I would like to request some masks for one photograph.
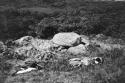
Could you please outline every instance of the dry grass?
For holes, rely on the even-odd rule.
[[[13,75],[9,75],[6,79],[5,83],[118,83],[119,79],[122,80],[121,77],[123,78],[125,76],[122,73],[124,72],[123,67],[125,62],[124,61],[124,55],[122,50],[115,49],[111,51],[107,51],[105,54],[97,55],[100,56],[103,58],[104,58],[104,62],[102,64],[98,65],[83,66],[74,68],[74,67],[68,64],[68,58],[66,57],[61,58],[57,60],[54,62],[48,62],[44,63],[44,65],[43,69],[36,71],[32,71],[28,73],[12,76]]]

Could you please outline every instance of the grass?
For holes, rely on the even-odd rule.
[[[0,39],[4,39],[5,41],[9,39],[17,39],[22,36],[27,35],[44,36],[45,38],[49,38],[53,35],[58,32],[67,31],[74,31],[81,34],[85,34],[88,35],[102,33],[113,37],[120,38],[124,39],[125,37],[124,31],[125,31],[124,27],[125,7],[125,3],[123,2],[83,2],[79,0],[79,2],[67,0],[67,1],[61,8],[57,8],[55,4],[53,7],[53,3],[46,2],[46,4],[42,4],[36,1],[31,0],[31,2],[26,2],[26,0],[19,1],[1,0],[0,6],[1,5],[2,5],[0,13],[0,29],[1,27],[0,34],[1,34]],[[108,51],[103,54],[98,54],[97,52],[96,56],[101,56],[104,60],[103,64],[97,65],[91,65],[87,67],[85,66],[78,67],[74,68],[68,64],[68,59],[75,57],[80,57],[84,55],[82,55],[74,56],[69,54],[63,53],[59,53],[60,56],[54,58],[54,60],[46,62],[40,62],[39,64],[43,66],[43,69],[39,71],[35,71],[28,73],[20,75],[12,76],[10,72],[13,71],[13,70],[21,58],[22,61],[21,56],[13,54],[13,49],[8,47],[4,52],[0,50],[0,67],[1,65],[0,72],[0,83],[55,83],[119,83],[117,82],[123,83],[125,82],[124,77],[125,79],[125,68],[124,63],[125,65],[125,60],[124,56],[125,56],[124,50],[115,49],[110,51]],[[83,22],[85,20],[78,20],[82,18],[84,19],[85,16],[87,21]],[[90,53],[92,57],[96,55]],[[49,14],[53,13],[53,15]],[[40,24],[40,26],[36,25]],[[108,43],[110,42],[104,41]],[[9,7],[12,6],[12,8]],[[21,12],[18,11],[23,11]]]
[[[108,51],[104,54],[99,54],[98,56],[102,57],[104,60],[102,64],[98,65],[83,66],[74,68],[74,67],[68,64],[68,57],[70,58],[74,56],[70,55],[66,55],[64,58],[63,56],[59,58],[54,58],[57,60],[44,62],[38,62],[40,63],[44,63],[43,67],[44,68],[38,71],[32,71],[28,73],[13,76],[10,74],[11,75],[7,75],[7,72],[8,72],[9,74],[10,70],[8,70],[8,66],[11,70],[11,67],[9,65],[2,63],[4,65],[0,65],[5,69],[2,71],[6,72],[6,74],[4,72],[3,75],[6,75],[6,76],[5,83],[68,83],[66,82],[71,83],[118,83],[119,79],[121,80],[125,80],[123,79],[124,75],[123,73],[124,71],[124,66],[125,62],[124,61],[124,57],[123,50],[115,49],[111,51]],[[4,60],[8,60],[10,59],[6,59]]]
[[[102,64],[97,65],[93,65],[76,67],[71,66],[68,61],[70,58],[77,57],[82,57],[83,55],[76,56],[68,54],[69,53],[58,53],[58,55],[54,54],[51,55],[54,56],[51,60],[39,61],[38,64],[42,66],[42,69],[37,71],[32,71],[28,73],[17,75],[12,75],[12,71],[16,71],[16,65],[21,64],[21,63],[26,60],[18,57],[20,56],[14,54],[12,46],[11,47],[5,48],[4,51],[1,52],[0,63],[1,68],[0,69],[1,73],[0,78],[2,79],[1,81],[0,79],[1,83],[39,83],[118,83],[118,81],[122,80],[124,81],[125,74],[124,73],[124,63],[125,65],[124,56],[125,56],[124,49],[114,49],[110,51],[107,50],[104,54],[101,54],[97,53],[96,56],[102,57],[104,59]],[[50,54],[45,56],[50,56],[51,54],[52,53],[47,53]],[[7,47],[4,45],[1,48]],[[95,55],[91,55],[91,52],[90,54],[91,56],[95,56]],[[92,51],[94,48],[93,46]],[[23,54],[22,56],[24,56]]]
[[[48,14],[52,14],[54,12],[61,12],[63,10],[59,9],[54,9],[48,8],[36,7],[32,7],[30,8],[22,8],[18,10],[21,11],[26,11],[35,12]]]

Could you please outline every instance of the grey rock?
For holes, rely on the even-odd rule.
[[[59,33],[54,36],[52,40],[55,44],[62,46],[72,46],[77,45],[81,43],[81,36],[76,33],[72,32],[62,32],[64,33]]]
[[[82,44],[77,45],[79,46],[70,47],[67,51],[72,54],[76,55],[81,54],[85,54],[86,52],[86,46]]]

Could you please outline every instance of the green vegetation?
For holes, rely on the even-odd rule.
[[[1,20],[0,25],[1,30],[0,30],[2,37],[1,35],[1,39],[8,38],[18,38],[24,35],[29,35],[38,36],[42,38],[48,38],[52,37],[55,33],[60,32],[66,32],[73,31],[78,33],[87,35],[96,34],[102,33],[108,36],[114,37],[116,38],[120,38],[124,39],[125,34],[124,23],[125,3],[123,2],[84,2],[77,4],[78,2],[74,5],[73,6],[74,2],[70,3],[67,2],[65,6],[62,6],[62,8],[58,7],[53,7],[55,6],[48,4],[50,3],[46,3],[47,7],[45,6],[40,8],[40,6],[30,7],[12,7],[13,8],[3,7],[1,5],[1,10],[2,8],[0,15]]]

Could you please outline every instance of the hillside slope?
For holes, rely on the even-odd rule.
[[[54,40],[46,40],[30,37],[29,36],[23,37],[19,39],[6,44],[9,47],[7,47],[1,43],[1,61],[4,60],[4,61],[0,63],[1,64],[1,68],[4,68],[4,70],[1,69],[1,73],[6,76],[5,83],[61,83],[89,83],[118,83],[120,80],[120,83],[124,83],[124,76],[125,78],[124,69],[124,63],[125,65],[124,57],[125,53],[124,52],[125,48],[125,44],[122,40],[118,40],[104,36],[99,35],[95,37],[92,38],[92,40],[90,36],[89,40],[91,41],[89,45],[84,45],[78,49],[75,47],[77,46],[70,47],[60,46],[59,44],[57,45],[51,42]],[[21,71],[19,69],[24,67],[32,67],[38,69],[32,71],[20,74],[16,74],[17,71]],[[69,49],[74,47],[75,49],[80,50],[85,47],[87,48],[82,50],[84,51],[82,54],[76,54],[68,52],[68,48]],[[85,57],[88,57],[88,60],[92,59],[92,62],[91,61],[87,64],[83,61],[82,63],[78,61],[74,62],[75,61],[69,63],[69,61],[77,59],[81,59]],[[90,58],[98,57],[102,58],[101,62],[97,60],[96,63],[94,61],[96,60]],[[114,47],[113,48],[111,44],[118,45],[120,45],[120,48]],[[82,34],[82,42],[86,40],[87,40]],[[95,39],[96,39],[96,41],[100,41],[104,44],[101,44],[97,42],[95,43]],[[119,43],[117,44],[116,41],[120,41],[123,43]],[[80,63],[82,65],[76,66],[74,66]],[[108,48],[106,48],[103,45],[107,46]],[[107,43],[103,42],[107,40]],[[110,50],[108,47],[112,47]],[[4,82],[1,79],[2,83]]]

